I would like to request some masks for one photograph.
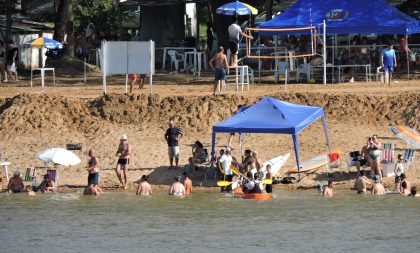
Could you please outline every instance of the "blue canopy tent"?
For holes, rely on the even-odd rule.
[[[285,134],[291,134],[293,139],[298,171],[300,169],[300,165],[298,143],[298,134],[304,129],[317,119],[322,118],[328,148],[329,152],[331,148],[324,112],[321,107],[316,107],[293,104],[270,97],[265,97],[257,103],[242,110],[224,121],[213,126],[212,137],[212,154],[214,158],[214,152],[217,133],[262,133]]]
[[[280,15],[271,20],[261,24],[259,28],[295,28],[313,26],[319,26],[326,20],[326,34],[349,34],[353,33],[364,34],[368,34],[372,33],[379,34],[409,34],[420,33],[420,21],[398,10],[394,7],[388,4],[386,0],[297,0],[297,2],[286,11]],[[300,31],[290,31],[287,33],[308,33],[307,29]],[[262,34],[269,35],[273,35],[279,32],[266,31]]]

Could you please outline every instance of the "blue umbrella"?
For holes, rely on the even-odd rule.
[[[259,11],[255,8],[245,3],[244,3],[237,1],[235,2],[231,2],[217,8],[216,13],[219,14],[232,16],[251,15],[257,15]]]
[[[57,41],[45,37],[41,37],[41,38],[34,39],[24,43],[24,47],[29,48],[38,48],[57,49],[61,49],[63,48],[63,44]]]

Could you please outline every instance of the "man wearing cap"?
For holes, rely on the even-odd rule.
[[[7,188],[9,193],[18,193],[22,191],[23,191],[24,187],[23,181],[21,177],[20,176],[20,171],[18,170],[16,170],[13,175],[13,177],[9,180]]]
[[[169,195],[180,196],[184,196],[185,194],[185,189],[184,185],[180,182],[181,180],[181,176],[177,176],[175,177],[175,181],[171,186],[169,191]]]
[[[127,178],[129,163],[129,157],[132,151],[131,145],[128,143],[126,135],[122,135],[121,137],[120,135],[120,143],[118,149],[116,153],[116,156],[120,156],[119,157],[116,168],[116,173],[119,180],[124,189],[128,188],[127,182]],[[121,176],[121,169],[123,170],[124,176],[124,183]]]
[[[232,163],[231,149],[230,147],[226,147],[225,152],[219,159],[219,162],[222,166],[222,172],[224,175],[224,180],[231,182],[232,182],[232,178],[233,174],[231,169],[230,168],[230,167]],[[231,186],[230,185],[226,187],[226,190],[223,186],[221,189],[222,193],[225,189],[228,193],[229,192],[231,191]]]
[[[183,134],[182,130],[179,128],[175,127],[173,119],[172,121],[171,119],[169,123],[169,127],[167,130],[165,134],[165,140],[167,141],[168,147],[168,154],[170,162],[170,166],[169,170],[173,168],[173,160],[175,157],[175,162],[176,168],[178,168],[179,158],[179,142]]]

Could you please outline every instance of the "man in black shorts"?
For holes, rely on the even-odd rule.
[[[116,156],[120,156],[119,157],[116,167],[116,173],[119,180],[124,189],[128,188],[127,182],[127,178],[129,163],[129,157],[132,151],[131,145],[128,143],[126,135],[122,135],[120,138],[120,143],[118,149],[116,153]],[[124,183],[121,176],[121,170],[123,170],[124,176]]]
[[[249,39],[253,39],[253,37],[242,32],[240,27],[238,23],[237,17],[233,17],[233,23],[229,26],[228,30],[229,34],[229,40],[231,56],[231,66],[237,66],[237,58],[239,47],[240,38],[239,34],[240,35]]]

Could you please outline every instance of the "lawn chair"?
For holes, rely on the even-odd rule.
[[[168,50],[167,54],[170,56],[171,62],[171,69],[174,64],[175,70],[175,71],[179,71],[179,67],[180,63],[184,64],[184,55],[180,54],[174,50]],[[183,67],[186,68],[186,66]]]
[[[336,151],[331,151],[328,155],[329,161],[327,165],[326,165],[328,170],[327,171],[327,175],[329,170],[330,171],[331,168],[339,168],[340,170],[341,176],[342,174],[342,170],[340,156],[341,158],[341,152],[338,150],[334,150]]]
[[[32,182],[35,174],[35,169],[29,168],[27,168],[23,178],[23,182],[24,181]]]
[[[403,159],[406,164],[413,167],[413,169],[415,169],[414,165],[415,163],[413,162],[415,157],[415,149],[406,148],[404,151]]]
[[[395,160],[394,156],[395,154],[395,144],[386,143],[382,145],[381,159],[382,175],[383,177],[387,177],[394,176]]]

